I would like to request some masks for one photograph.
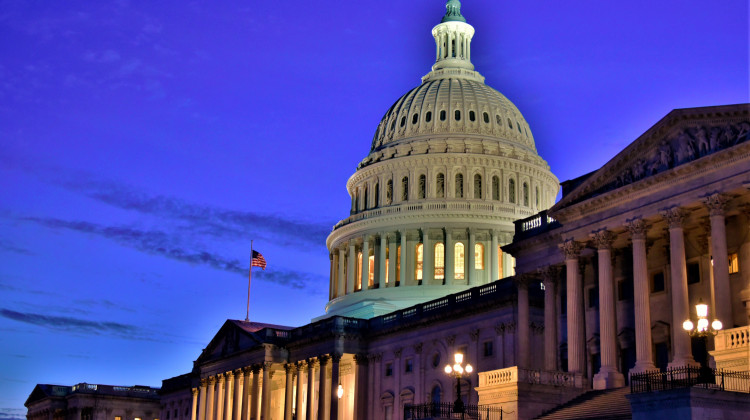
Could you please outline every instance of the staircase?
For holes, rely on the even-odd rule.
[[[590,391],[536,418],[538,420],[575,420],[579,419],[592,420],[614,420],[631,419],[632,417],[629,401],[625,397],[630,391],[629,387],[625,387],[607,390]]]

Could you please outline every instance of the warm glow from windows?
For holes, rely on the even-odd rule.
[[[398,246],[397,249],[396,271],[395,279],[395,283],[397,283],[400,281],[401,265],[401,246]]]
[[[729,274],[739,273],[738,259],[738,255],[737,253],[733,253],[728,256],[729,268]]]
[[[474,260],[475,266],[474,268],[478,270],[483,270],[484,268],[484,248],[483,244],[477,243],[476,242],[474,253],[475,253]]]
[[[458,241],[455,245],[454,260],[455,264],[454,265],[455,269],[454,278],[458,280],[465,278],[465,266],[464,262],[465,258],[464,253],[464,244]]]
[[[497,250],[498,271],[498,274],[499,278],[503,278],[503,254],[500,245],[498,245]],[[499,280],[497,279],[492,279],[495,280]]]
[[[443,280],[445,277],[445,249],[443,243],[436,243],[434,251],[435,253],[434,259],[435,263],[435,271],[434,278],[436,279]]]
[[[422,280],[423,276],[423,243],[417,243],[415,251],[415,280]]]
[[[371,287],[374,285],[374,254],[373,256],[369,256],[368,261],[368,265],[366,269],[368,273],[368,286]]]
[[[386,286],[388,283],[388,282],[389,276],[388,278],[389,270],[389,265],[390,259],[389,250],[390,249],[386,248],[386,252],[385,269],[385,274],[384,279]]]
[[[362,253],[358,251],[357,256],[357,264],[356,275],[355,290],[357,290],[361,289],[362,279],[361,272],[362,274]]]

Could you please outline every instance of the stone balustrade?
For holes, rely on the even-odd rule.
[[[723,330],[718,333],[714,339],[714,350],[710,352],[714,359],[718,370],[726,369],[732,371],[746,371],[750,370],[750,326],[744,326],[742,327]]]
[[[479,373],[479,388],[484,387],[508,384],[521,383],[581,388],[584,386],[583,375],[579,373],[576,374],[567,372],[538,370],[520,368],[517,366]]]

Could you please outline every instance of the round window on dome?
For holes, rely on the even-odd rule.
[[[446,119],[446,112],[445,110],[441,110],[440,113],[440,119],[441,121],[445,121]]]
[[[476,119],[475,113],[472,109],[470,112],[469,110],[469,117],[470,121],[474,122]]]
[[[489,118],[489,114],[486,112],[484,112],[483,115],[483,119],[485,123],[489,123],[490,122]]]
[[[419,117],[418,113],[415,113],[414,115],[413,113],[412,124],[416,124],[418,121],[418,117]]]
[[[431,111],[429,111],[426,113],[425,120],[426,122],[430,122],[431,120],[432,115]]]
[[[456,121],[460,121],[461,119],[461,114],[460,110],[455,110],[454,115],[454,117]]]

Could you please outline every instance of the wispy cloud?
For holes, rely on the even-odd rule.
[[[157,230],[142,230],[129,227],[115,226],[105,226],[83,221],[69,221],[53,218],[24,217],[19,219],[56,229],[65,229],[103,237],[150,254],[158,255],[182,262],[193,264],[208,266],[212,268],[242,275],[247,275],[249,261],[243,263],[237,259],[229,258],[201,249],[188,249],[176,235]],[[326,280],[319,275],[292,270],[275,269],[258,272],[256,279],[266,281],[297,289],[317,290],[316,285],[324,284]]]
[[[0,420],[25,420],[25,410],[21,409],[11,408],[0,408]]]
[[[0,316],[9,319],[50,329],[82,333],[97,334],[113,334],[123,336],[131,336],[142,333],[139,327],[131,325],[114,322],[103,322],[64,316],[56,316],[33,313],[29,313],[19,312],[4,308],[0,308]]]
[[[0,251],[6,251],[29,256],[35,255],[34,253],[24,248],[18,246],[7,241],[3,239],[0,239]]]

